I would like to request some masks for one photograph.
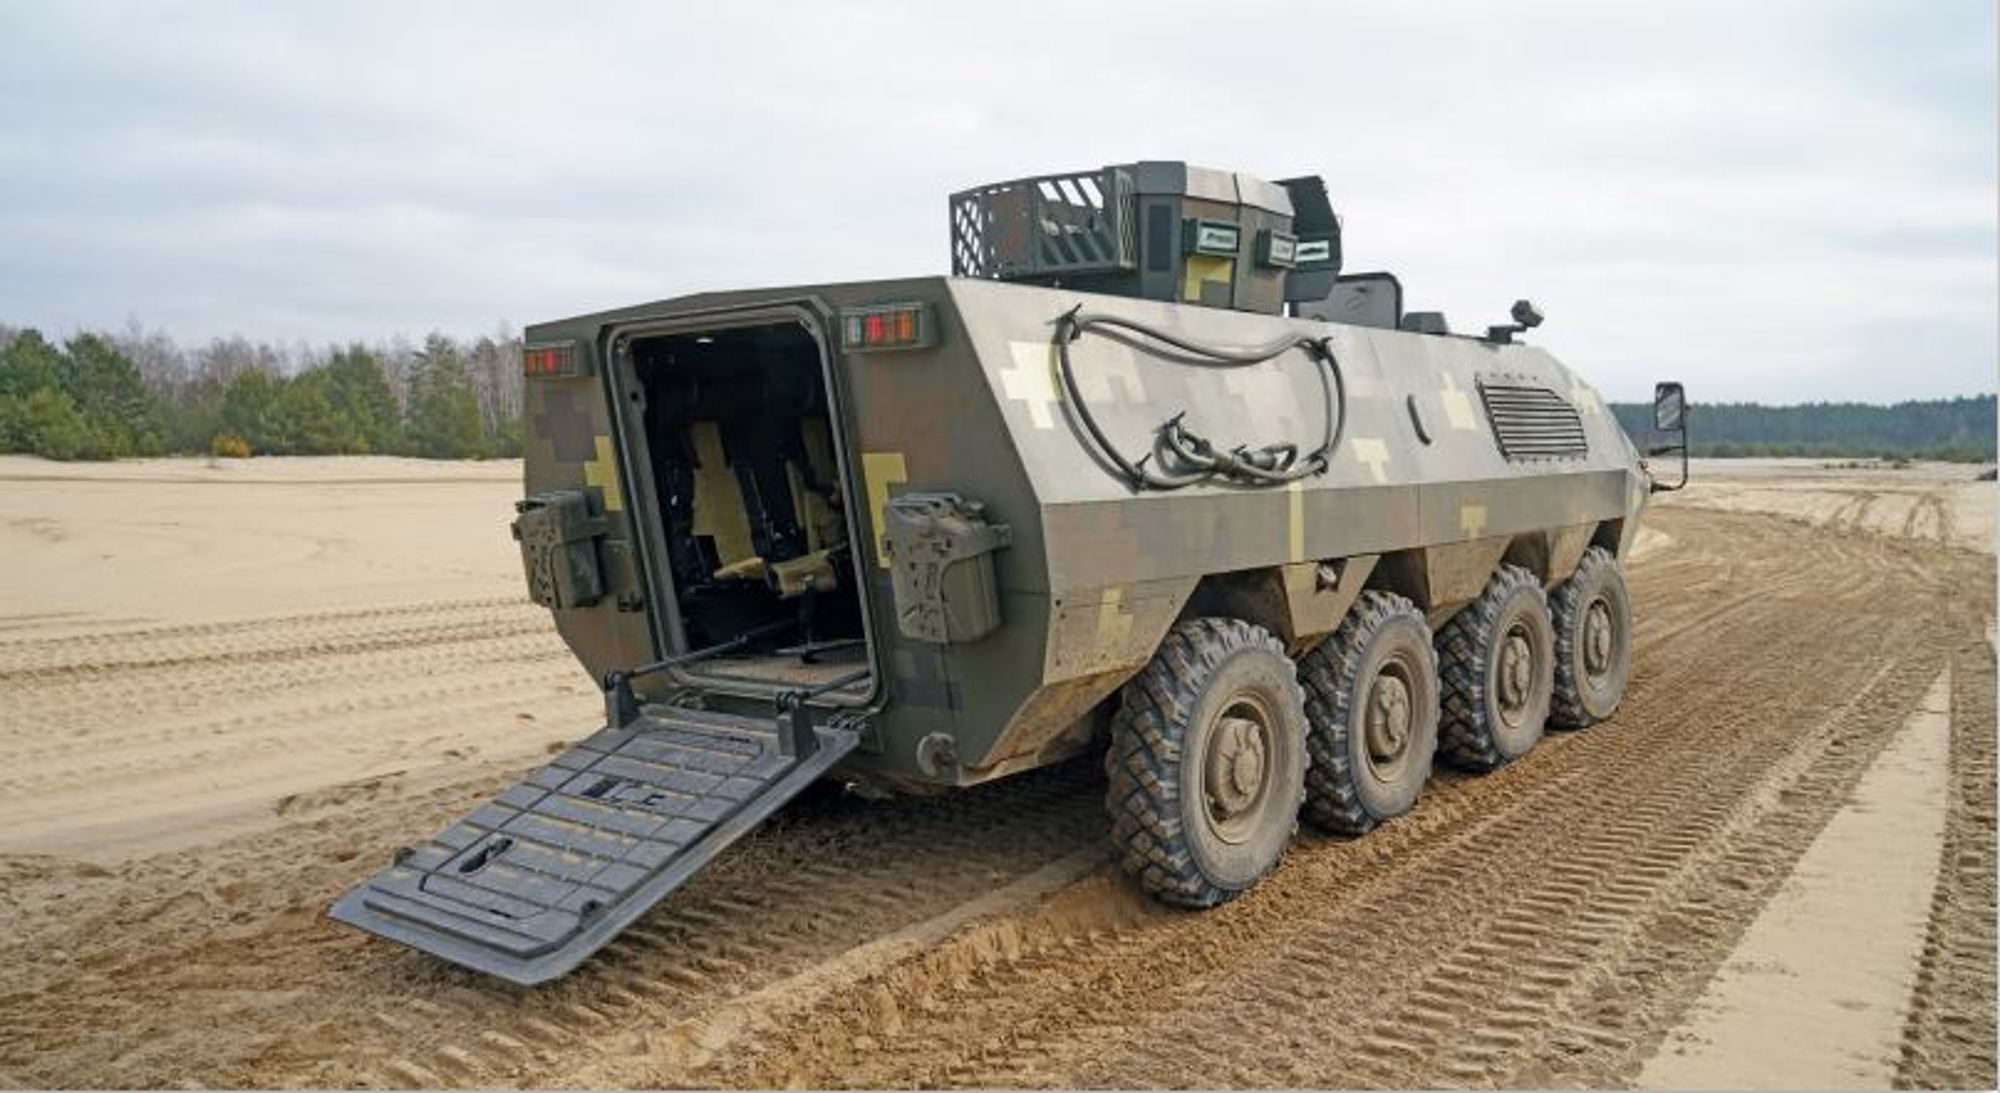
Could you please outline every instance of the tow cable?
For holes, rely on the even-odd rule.
[[[1083,313],[1080,305],[1057,318],[1054,337],[1064,398],[1096,448],[1119,470],[1133,489],[1174,490],[1219,479],[1257,487],[1281,485],[1325,472],[1345,430],[1347,406],[1342,368],[1327,338],[1288,337],[1263,346],[1244,349],[1206,346],[1138,322],[1113,315]],[[1254,448],[1242,443],[1224,451],[1185,425],[1186,409],[1169,416],[1155,431],[1154,450],[1134,460],[1118,449],[1103,431],[1080,392],[1070,354],[1070,345],[1091,328],[1118,328],[1178,351],[1178,355],[1150,350],[1162,359],[1207,368],[1237,368],[1259,365],[1297,348],[1317,364],[1325,402],[1325,428],[1321,444],[1302,456],[1293,441],[1274,442]]]

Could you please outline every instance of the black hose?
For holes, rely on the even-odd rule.
[[[1228,348],[1201,345],[1157,328],[1117,316],[1081,313],[1081,305],[1058,318],[1054,336],[1064,397],[1095,447],[1120,471],[1134,489],[1177,489],[1220,478],[1252,486],[1281,485],[1325,472],[1344,432],[1347,410],[1343,371],[1327,339],[1292,336],[1255,348]],[[1069,346],[1088,329],[1095,327],[1122,329],[1180,351],[1191,365],[1234,369],[1268,362],[1295,348],[1323,366],[1317,369],[1325,399],[1325,428],[1320,445],[1302,457],[1295,442],[1276,442],[1252,449],[1243,444],[1223,452],[1184,425],[1185,410],[1171,416],[1156,430],[1155,451],[1133,460],[1117,449],[1096,420],[1078,388]],[[1177,465],[1160,471],[1146,465],[1157,456],[1163,468],[1170,457]]]

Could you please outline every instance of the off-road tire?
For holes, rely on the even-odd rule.
[[[1307,762],[1304,699],[1293,665],[1280,642],[1265,629],[1237,619],[1203,618],[1180,623],[1165,637],[1150,663],[1123,686],[1106,761],[1111,837],[1124,869],[1150,893],[1166,903],[1195,908],[1216,906],[1248,889],[1277,863],[1296,828]],[[1269,714],[1271,725],[1261,736],[1258,791],[1240,816],[1248,833],[1233,843],[1218,835],[1202,790],[1212,746],[1227,743],[1215,736],[1246,702]]]
[[[1439,702],[1437,657],[1424,615],[1407,598],[1383,591],[1363,591],[1336,632],[1299,661],[1299,675],[1306,694],[1308,765],[1304,816],[1318,827],[1338,834],[1359,835],[1412,808],[1429,776],[1437,744]],[[1399,748],[1392,759],[1380,753],[1381,723],[1374,740],[1368,731],[1371,695],[1386,668],[1402,684],[1386,696],[1376,693],[1374,702],[1388,698],[1403,709],[1378,711],[1376,717],[1400,712],[1390,743]]]
[[[1519,566],[1502,565],[1480,597],[1456,613],[1437,634],[1440,687],[1439,753],[1451,764],[1471,771],[1491,771],[1529,752],[1543,735],[1553,686],[1554,636],[1545,595],[1534,575]],[[1503,714],[1504,689],[1498,685],[1508,636],[1517,632],[1531,647],[1515,718]]]
[[[1555,638],[1554,681],[1549,722],[1553,728],[1580,729],[1611,716],[1621,702],[1629,676],[1631,652],[1631,607],[1619,560],[1607,549],[1595,546],[1585,553],[1574,573],[1550,595],[1550,612]],[[1593,622],[1593,604],[1602,605],[1602,614]]]

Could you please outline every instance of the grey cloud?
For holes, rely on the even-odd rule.
[[[1271,174],[1322,171],[1348,221],[1352,262],[1400,272],[1415,302],[1446,309],[1461,329],[1496,320],[1515,295],[1533,294],[1552,315],[1539,337],[1621,397],[1641,395],[1656,375],[1675,374],[1713,397],[1889,399],[1994,388],[1996,292],[1994,7],[1983,0],[1943,0],[1918,18],[1894,3],[1610,4],[1574,2],[1368,4],[650,5],[9,5],[0,24],[0,322],[114,326],[133,313],[190,341],[229,331],[324,340],[438,328],[466,332],[708,288],[941,272],[944,194],[978,180],[1141,157],[1183,158]]]

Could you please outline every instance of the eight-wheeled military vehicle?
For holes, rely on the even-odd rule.
[[[1542,319],[1524,300],[1507,323],[1459,336],[1438,313],[1406,311],[1396,277],[1342,272],[1340,223],[1317,176],[1275,182],[1172,162],[1143,162],[977,187],[949,198],[953,276],[702,294],[538,325],[526,331],[526,494],[514,523],[529,587],[606,697],[604,728],[340,899],[334,918],[522,984],[564,974],[813,780],[837,777],[866,794],[966,787],[1089,752],[1106,757],[1110,838],[1135,882],[1167,902],[1203,908],[1245,891],[1275,865],[1302,814],[1321,830],[1359,835],[1414,806],[1434,760],[1486,771],[1528,754],[1548,725],[1580,729],[1617,709],[1630,666],[1631,612],[1621,571],[1653,480],[1591,386],[1520,335]],[[1662,385],[1658,425],[1679,428],[1679,387]]]

